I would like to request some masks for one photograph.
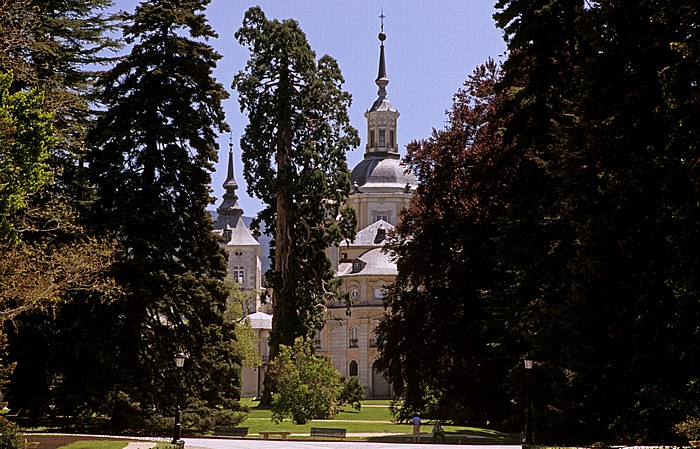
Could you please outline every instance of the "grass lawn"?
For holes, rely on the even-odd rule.
[[[122,449],[128,445],[128,441],[115,441],[93,440],[85,440],[83,441],[77,441],[72,443],[68,445],[62,446],[58,449]]]
[[[261,407],[258,402],[243,398],[242,402],[249,406],[251,411],[246,420],[239,425],[243,427],[249,427],[249,437],[257,437],[259,431],[288,431],[296,434],[309,435],[311,427],[345,428],[348,434],[353,433],[374,433],[379,435],[368,439],[380,441],[387,440],[396,441],[397,436],[391,434],[405,434],[410,437],[413,427],[409,424],[398,424],[393,422],[389,409],[389,401],[372,400],[363,402],[360,412],[347,405],[333,420],[314,420],[304,425],[295,425],[289,419],[277,424],[271,420],[272,413],[269,407]],[[448,437],[456,435],[469,435],[482,438],[474,438],[474,443],[485,444],[498,444],[517,443],[518,439],[506,434],[485,429],[460,426],[443,426]],[[422,429],[424,433],[430,433],[431,424],[426,424]]]
[[[380,442],[409,442],[412,426],[408,424],[398,424],[393,422],[389,409],[389,401],[368,400],[363,402],[360,412],[347,405],[333,420],[314,420],[304,425],[295,425],[289,419],[277,424],[271,420],[272,413],[269,407],[261,407],[258,403],[246,398],[241,401],[250,408],[250,414],[239,426],[249,428],[248,438],[260,438],[259,431],[287,431],[293,434],[289,439],[310,439],[310,427],[345,428],[348,434],[366,433],[375,435],[359,437],[349,435],[345,440],[360,440]],[[520,444],[517,437],[486,429],[460,426],[443,426],[449,443],[459,438],[465,443],[478,444]],[[122,449],[127,445],[126,441],[89,440],[72,442],[58,449]],[[432,423],[426,423],[422,428],[423,440],[429,441]],[[173,448],[169,443],[159,443],[159,448]]]

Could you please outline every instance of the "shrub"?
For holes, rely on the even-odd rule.
[[[312,342],[297,338],[292,348],[281,345],[279,354],[271,364],[269,372],[274,378],[278,391],[273,394],[272,409],[272,418],[275,422],[279,422],[285,418],[291,418],[295,424],[304,424],[313,419],[330,419],[338,413],[340,404],[339,400],[343,388],[341,374],[333,367],[332,363],[328,358],[314,356]]]
[[[685,436],[689,441],[693,441],[700,440],[700,418],[688,416],[685,420],[675,425],[676,432],[680,434]]]
[[[190,430],[196,430],[202,432],[211,431],[217,426],[235,427],[245,419],[249,409],[243,406],[239,402],[232,400],[228,400],[224,406],[212,407],[205,402],[200,400],[190,400],[186,408],[183,412],[183,428]]]
[[[8,420],[4,417],[0,416],[0,449],[24,449],[24,443],[23,438],[19,432],[18,426]]]
[[[357,376],[351,376],[351,377],[344,379],[342,392],[340,398],[340,404],[348,404],[360,412],[361,408],[361,403],[365,398],[364,389]]]

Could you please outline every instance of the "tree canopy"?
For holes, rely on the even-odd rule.
[[[417,172],[421,185],[391,247],[400,256],[399,275],[389,297],[390,314],[382,325],[382,365],[399,391],[406,393],[406,408],[433,410],[450,401],[459,403],[465,423],[496,419],[507,429],[522,424],[525,396],[521,358],[528,352],[536,362],[533,371],[535,442],[588,444],[596,441],[662,443],[678,441],[672,426],[697,410],[698,316],[697,249],[698,187],[696,147],[698,87],[693,74],[697,74],[698,7],[690,2],[566,1],[536,1],[500,0],[495,18],[505,33],[509,51],[491,96],[472,86],[491,86],[469,79],[465,95],[458,92],[447,129],[409,147],[409,163]],[[481,403],[482,396],[492,397],[495,403]]]
[[[509,366],[498,345],[503,331],[494,322],[494,292],[499,280],[494,252],[495,221],[503,209],[497,197],[501,185],[493,180],[501,169],[493,163],[502,143],[496,136],[501,123],[494,119],[494,111],[502,100],[496,97],[494,87],[500,76],[497,64],[492,59],[475,71],[455,97],[446,129],[434,132],[429,140],[409,143],[406,163],[415,171],[419,184],[416,195],[386,246],[397,258],[399,274],[387,297],[389,307],[386,317],[378,328],[381,351],[379,365],[387,374],[397,396],[404,398],[397,417],[408,420],[415,412],[429,418],[484,425],[488,422],[501,422],[508,411],[504,403],[509,397],[506,377]]]
[[[98,352],[86,347],[79,357],[92,363],[102,373],[89,384],[93,389],[86,398],[92,406],[121,391],[147,411],[169,412],[175,400],[173,354],[182,351],[189,355],[186,392],[212,406],[228,405],[238,397],[239,361],[231,344],[233,324],[224,322],[227,292],[224,282],[227,267],[206,208],[210,203],[210,173],[217,158],[216,132],[228,131],[220,101],[228,95],[211,74],[220,56],[205,41],[216,36],[202,13],[209,1],[144,1],[138,7],[125,29],[125,40],[132,45],[130,53],[99,79],[100,98],[105,106],[89,136],[89,179],[96,189],[93,230],[113,236],[118,243],[117,258],[112,273],[125,292],[102,305],[89,302],[74,305],[88,320],[78,320],[64,332],[70,336],[79,331],[105,342]],[[75,388],[86,383],[78,371],[71,371],[64,394],[79,395]]]
[[[313,419],[332,419],[340,409],[341,394],[343,390],[343,380],[341,374],[335,369],[331,360],[325,357],[320,357],[313,354],[313,340],[304,341],[301,337],[295,341],[293,346],[281,345],[279,354],[270,365],[269,375],[274,376],[277,392],[273,393],[272,410],[272,419],[279,422],[288,417],[296,424],[304,424]]]
[[[239,42],[250,49],[251,56],[244,70],[236,75],[233,85],[238,92],[241,110],[247,112],[249,121],[241,141],[245,177],[249,194],[261,199],[266,205],[257,218],[264,220],[268,233],[272,234],[271,255],[274,265],[267,277],[273,292],[273,327],[270,338],[271,352],[269,356],[274,357],[280,344],[291,346],[297,337],[310,337],[314,330],[323,327],[324,305],[338,293],[331,266],[325,252],[327,247],[353,235],[355,223],[354,212],[345,205],[350,189],[349,174],[344,153],[359,144],[356,130],[350,126],[347,111],[351,101],[350,95],[342,90],[343,79],[336,61],[327,55],[317,60],[303,32],[294,20],[268,20],[259,7],[247,10],[242,26],[235,34]]]

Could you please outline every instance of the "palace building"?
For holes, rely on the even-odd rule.
[[[269,308],[264,309],[259,297],[259,293],[262,289],[262,247],[256,238],[252,235],[243,218],[243,209],[239,206],[237,192],[238,186],[234,178],[233,155],[233,146],[230,142],[229,149],[227,177],[223,185],[225,191],[221,205],[216,209],[217,215],[214,224],[214,233],[222,237],[222,243],[227,255],[228,275],[239,287],[244,292],[253,292],[251,300],[243,306],[252,327],[256,333],[258,342],[258,353],[263,362],[267,363],[268,349],[267,341],[271,327],[271,315],[265,313]],[[251,367],[243,367],[241,375],[242,383],[242,397],[258,397],[262,390],[264,365]]]
[[[357,376],[364,387],[366,398],[384,398],[392,396],[388,382],[373,367],[378,354],[374,330],[384,313],[383,297],[386,285],[393,282],[397,274],[396,264],[382,249],[387,236],[398,222],[401,210],[408,206],[416,186],[416,178],[400,160],[397,136],[399,113],[388,100],[386,88],[389,82],[387,75],[384,42],[387,38],[383,30],[379,35],[380,44],[379,67],[376,83],[378,87],[378,97],[364,115],[367,121],[364,159],[352,171],[351,177],[352,189],[347,203],[357,211],[358,229],[354,239],[329,249],[329,256],[338,275],[342,280],[342,288],[349,293],[352,300],[349,317],[345,303],[329,305],[329,318],[323,330],[316,338],[316,353],[330,357],[336,369],[346,376]]]

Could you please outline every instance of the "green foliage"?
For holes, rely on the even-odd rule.
[[[290,418],[296,424],[304,424],[313,419],[330,419],[338,413],[340,405],[339,401],[343,388],[342,378],[329,359],[322,357],[318,357],[313,354],[313,343],[298,337],[291,348],[281,344],[279,354],[270,365],[268,375],[274,376],[277,392],[273,394],[272,409],[272,420],[279,422],[286,418]]]
[[[361,411],[361,401],[365,401],[364,388],[357,376],[351,376],[343,380],[343,389],[340,396],[339,401],[341,405],[348,404],[352,406],[355,410]]]
[[[677,433],[681,434],[691,441],[694,440],[700,440],[700,418],[689,416],[683,421],[675,424],[674,427]]]
[[[18,212],[26,207],[28,198],[46,186],[52,180],[52,171],[48,163],[50,146],[55,142],[51,135],[51,114],[45,112],[44,96],[36,91],[12,93],[11,88],[13,81],[13,75],[0,73],[0,159],[2,163],[0,167],[0,241],[16,240],[17,236],[12,222]]]
[[[3,79],[3,97],[0,151],[4,169],[16,168],[11,180],[16,191],[11,193],[1,186],[3,201],[12,204],[10,214],[6,208],[0,214],[2,231],[0,273],[0,300],[2,304],[2,316],[11,339],[10,357],[18,366],[7,393],[13,407],[32,412],[36,407],[22,407],[25,403],[49,405],[45,387],[56,379],[49,360],[51,353],[32,353],[29,347],[35,347],[35,341],[26,341],[21,331],[34,327],[31,338],[40,330],[44,341],[52,341],[51,327],[44,324],[56,315],[55,309],[49,312],[40,327],[29,315],[68,301],[77,296],[84,298],[98,292],[105,295],[112,289],[107,272],[111,262],[111,247],[101,238],[90,238],[81,223],[84,201],[91,196],[91,188],[84,184],[84,164],[79,162],[84,150],[83,138],[90,119],[90,93],[96,70],[103,58],[98,52],[115,46],[117,42],[103,36],[111,30],[108,17],[100,12],[110,4],[110,0],[62,1],[17,0],[0,5],[0,72]],[[8,99],[14,102],[15,109],[32,107],[8,123]],[[34,163],[34,171],[15,165],[17,155],[22,157],[22,164]],[[8,158],[7,150],[20,151],[23,145],[27,151]],[[13,75],[12,83],[6,83],[9,75]],[[0,186],[8,180],[0,179]]]
[[[205,432],[213,430],[217,426],[226,426],[233,427],[239,425],[246,417],[249,411],[247,407],[242,406],[238,401],[229,400],[219,404],[215,407],[204,401],[191,399],[188,404],[182,415],[183,428],[189,430],[201,432]]]
[[[503,328],[493,320],[494,290],[498,280],[493,242],[500,205],[492,200],[499,186],[492,179],[502,176],[492,162],[495,154],[500,150],[500,123],[492,116],[499,101],[493,89],[501,73],[493,60],[475,70],[455,97],[447,128],[436,132],[430,140],[409,143],[407,163],[416,174],[420,184],[417,194],[388,243],[389,249],[398,256],[398,276],[387,297],[390,308],[378,328],[381,352],[378,363],[392,384],[395,394],[403,399],[393,407],[398,419],[409,419],[416,411],[422,416],[459,423],[500,423],[508,413],[509,399],[506,379],[509,363],[493,343],[502,338]]]
[[[334,276],[324,248],[353,235],[355,223],[354,213],[345,204],[351,187],[344,153],[359,144],[356,130],[350,126],[347,110],[351,102],[351,96],[342,90],[343,79],[336,61],[327,55],[317,59],[298,24],[292,20],[268,20],[260,8],[254,7],[246,12],[242,27],[235,33],[239,43],[250,49],[251,56],[244,70],[235,76],[233,86],[238,92],[242,112],[247,110],[249,122],[241,140],[242,156],[248,193],[262,200],[266,205],[257,218],[266,222],[267,232],[274,233],[271,243],[271,255],[275,264],[267,276],[273,289],[274,318],[270,341],[270,357],[275,358],[279,344],[291,346],[297,337],[310,337],[314,330],[323,327],[323,306],[337,295],[338,281]]]
[[[700,193],[697,165],[698,119],[698,2],[679,0],[669,2],[610,0],[590,2],[500,0],[495,18],[505,34],[510,50],[500,78],[476,77],[456,96],[448,127],[427,141],[409,145],[409,162],[421,182],[416,201],[406,214],[391,248],[399,257],[399,276],[389,295],[390,315],[380,328],[381,364],[408,410],[438,410],[469,422],[490,421],[514,430],[521,426],[525,400],[525,378],[520,358],[528,351],[537,362],[531,376],[536,441],[572,444],[669,443],[678,441],[672,425],[694,412],[699,396],[696,367],[699,363],[700,269],[697,258]]]
[[[220,103],[228,94],[211,76],[219,56],[205,41],[216,36],[203,15],[208,0],[142,2],[125,25],[125,39],[132,45],[130,53],[99,79],[98,86],[104,108],[89,135],[88,165],[90,182],[97,191],[92,207],[91,230],[115,238],[116,261],[111,272],[123,291],[103,302],[81,301],[63,309],[61,338],[57,345],[66,356],[62,381],[56,388],[68,413],[92,413],[112,391],[123,391],[140,409],[167,416],[174,411],[179,377],[187,397],[206,403],[208,407],[227,406],[239,397],[240,360],[233,343],[235,324],[224,321],[227,293],[224,280],[226,273],[225,257],[213,232],[209,215],[211,172],[217,158],[217,133],[228,130]],[[176,371],[172,356],[181,350],[189,355],[182,372]],[[91,366],[91,376],[80,371],[81,366]]]
[[[0,415],[0,449],[24,449],[24,439],[19,431],[19,427],[15,424],[9,421],[4,417]]]
[[[503,199],[514,206],[504,219],[498,251],[500,261],[514,275],[506,287],[511,335],[523,352],[528,349],[538,361],[535,415],[542,424],[539,441],[615,443],[621,441],[653,442],[672,441],[671,426],[692,410],[699,394],[689,388],[697,377],[693,368],[699,361],[697,320],[700,312],[697,257],[692,256],[700,247],[695,230],[698,222],[698,178],[692,154],[698,144],[688,140],[700,130],[695,114],[698,104],[697,87],[680,79],[697,74],[674,42],[697,55],[697,4],[681,0],[661,4],[649,0],[632,4],[626,1],[576,2],[499,2],[499,21],[509,35],[510,55],[502,88],[522,87],[503,108],[509,116],[505,136],[511,151],[534,162],[532,175],[506,189]]]
[[[233,344],[236,352],[241,358],[241,365],[251,367],[260,366],[259,342],[256,331],[252,328],[249,320],[245,319],[248,305],[255,302],[257,297],[262,292],[246,291],[241,290],[239,284],[232,282],[227,282],[230,292],[225,313],[225,320],[235,325],[235,340]]]

